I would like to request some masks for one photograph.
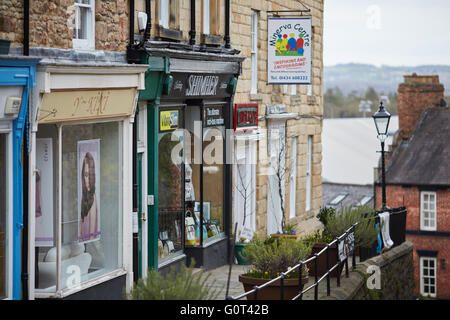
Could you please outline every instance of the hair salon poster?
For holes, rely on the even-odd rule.
[[[294,18],[268,18],[268,84],[311,84],[312,35],[311,17],[296,17]]]
[[[53,220],[54,201],[53,184],[53,151],[52,138],[38,138],[36,141],[36,165],[35,210],[35,242],[37,247],[45,247],[54,245]]]
[[[100,151],[100,139],[90,140],[78,141],[77,151],[78,167],[78,238],[78,242],[91,242],[100,238]]]

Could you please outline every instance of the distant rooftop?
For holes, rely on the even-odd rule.
[[[377,135],[373,119],[370,116],[365,118],[336,118],[323,120],[322,145],[322,177],[324,182],[347,184],[357,184],[362,185],[373,184],[374,180],[374,168],[378,166],[378,162],[381,148]],[[392,136],[398,129],[398,116],[392,116],[390,121],[389,130],[389,136],[385,144],[386,147],[392,143]]]

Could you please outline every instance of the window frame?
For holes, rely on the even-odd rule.
[[[70,287],[62,287],[62,258],[61,260],[63,221],[62,196],[62,192],[57,192],[57,205],[54,212],[55,224],[55,246],[57,251],[56,256],[56,277],[55,290],[41,289],[33,286],[35,298],[50,298],[57,297],[62,298],[68,296],[109,280],[125,275],[130,271],[126,270],[130,253],[129,250],[129,243],[124,235],[129,234],[129,225],[125,214],[129,200],[127,200],[128,192],[125,187],[127,180],[132,179],[125,170],[121,170],[119,177],[121,187],[119,193],[120,196],[119,205],[121,209],[118,220],[119,234],[121,243],[118,247],[118,265],[116,269],[99,275],[82,282],[78,285]],[[130,146],[127,148],[127,143],[130,138],[128,131],[130,130],[131,124],[126,118],[120,117],[112,117],[103,119],[62,122],[54,123],[57,127],[57,146],[56,150],[57,154],[57,164],[54,164],[54,170],[58,175],[57,180],[57,189],[62,190],[63,183],[62,178],[62,174],[63,170],[62,163],[63,148],[62,144],[63,138],[62,134],[64,126],[70,126],[96,124],[114,122],[118,124],[119,157],[119,168],[125,168],[129,167],[128,159],[131,151]]]
[[[420,228],[421,230],[430,231],[436,231],[437,229],[437,195],[435,191],[421,191],[420,194]],[[425,217],[425,213],[429,213],[427,214],[433,213],[434,217],[433,218],[427,217]],[[431,203],[435,206],[433,210],[429,208],[429,206]],[[430,196],[434,196],[434,202],[430,202]],[[425,226],[425,220],[428,220],[429,224],[428,226]],[[428,196],[428,200],[425,202],[425,196]],[[424,208],[425,203],[428,205],[427,209]],[[430,222],[433,222],[433,226],[430,226]]]
[[[0,128],[0,135],[5,134],[5,142],[6,178],[6,183],[5,187],[6,191],[6,195],[5,199],[6,203],[5,219],[6,217],[5,242],[5,297],[0,299],[1,300],[11,300],[13,296],[13,263],[12,259],[13,253],[13,196],[12,188],[13,182],[13,170],[12,166],[13,156],[13,146],[12,131],[7,121],[6,128]],[[0,120],[0,127],[3,127],[3,122]]]
[[[156,36],[162,38],[173,40],[182,41],[183,39],[183,34],[180,30],[180,1],[174,0],[156,0],[155,10],[156,32]],[[174,17],[174,20],[171,20],[171,17]],[[162,11],[164,8],[164,12]]]
[[[86,30],[87,35],[87,39],[81,39],[73,38],[72,41],[73,47],[74,49],[90,51],[95,49],[95,0],[89,0],[89,4],[78,3],[74,1],[74,18],[75,22],[74,27],[74,38],[75,36],[77,20],[77,7],[88,8],[90,9],[88,16],[87,31]]]
[[[436,297],[437,289],[437,258],[435,257],[430,257],[424,256],[419,258],[419,262],[420,284],[420,294],[432,297]],[[424,282],[424,265],[423,265],[425,260],[429,261],[428,262],[432,261],[434,262],[434,266],[432,270],[434,270],[434,276],[431,276],[427,275],[426,277],[430,279],[434,279],[434,284],[432,285],[429,283],[427,284],[429,287],[434,285],[434,293],[425,293],[424,290],[425,283]],[[431,269],[428,264],[427,270]]]
[[[308,134],[307,139],[307,152],[306,156],[307,160],[306,169],[306,185],[305,206],[305,211],[309,211],[311,210],[312,202],[312,159],[313,145],[313,136]]]
[[[251,13],[251,68],[251,87],[250,94],[258,94],[258,36],[259,12],[255,10],[252,10]]]

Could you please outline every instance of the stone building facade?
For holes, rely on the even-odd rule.
[[[73,44],[72,40],[74,33],[74,1],[68,0],[51,0],[47,1],[29,0],[30,14],[29,20],[30,22],[30,47],[47,47],[63,49],[73,49]],[[124,0],[118,0],[116,1],[96,1],[94,6],[95,18],[95,49],[119,52],[125,52],[129,35],[128,20],[128,1]],[[1,2],[0,7],[1,16],[0,17],[0,38],[11,40],[11,46],[22,46],[23,36],[23,1],[6,0]]]
[[[321,176],[322,145],[321,140],[323,112],[323,93],[322,89],[323,69],[323,16],[324,4],[322,0],[310,0],[298,2],[293,0],[245,1],[232,1],[231,31],[232,37],[231,41],[233,48],[241,50],[241,54],[247,57],[243,63],[242,72],[238,84],[234,103],[257,103],[259,108],[259,125],[262,133],[268,128],[269,119],[264,119],[267,106],[276,105],[285,106],[287,113],[297,113],[298,116],[286,121],[286,147],[285,151],[286,169],[284,191],[285,214],[287,223],[296,224],[296,231],[301,234],[308,233],[321,226],[315,217],[321,206],[322,197]],[[267,11],[284,10],[300,10],[305,8],[302,4],[311,10],[307,15],[312,15],[312,85],[267,85],[268,18],[272,15]],[[269,233],[267,225],[270,204],[269,195],[269,176],[264,173],[265,167],[259,161],[256,167],[256,231],[260,236]],[[257,91],[252,93],[252,49],[251,45],[252,21],[252,12],[257,15]],[[258,142],[258,154],[261,158],[268,151],[268,143],[264,136]],[[308,168],[308,137],[312,138],[310,150],[310,168]],[[292,145],[296,140],[296,161],[292,161]],[[291,179],[296,179],[295,196],[291,190]],[[311,181],[310,188],[310,196],[307,196],[307,180],[310,176]],[[292,177],[292,163],[296,164],[295,177]],[[299,12],[290,15],[299,16]]]

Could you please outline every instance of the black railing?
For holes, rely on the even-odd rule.
[[[345,248],[342,256],[340,256],[339,244],[344,241],[346,245],[349,235],[353,234],[358,223],[355,223],[350,227],[341,235],[325,246],[320,252],[316,253],[305,261],[300,260],[298,264],[285,272],[283,272],[276,278],[272,279],[260,286],[254,286],[253,289],[235,297],[229,296],[226,297],[227,300],[238,300],[253,295],[253,299],[257,300],[259,291],[279,281],[280,283],[280,300],[284,300],[284,280],[291,272],[298,271],[299,276],[298,281],[299,293],[290,300],[302,300],[304,294],[314,288],[314,300],[318,300],[319,284],[326,279],[327,292],[327,296],[331,296],[331,273],[337,268],[336,285],[340,288],[341,280],[341,269],[342,263],[345,268],[345,277],[349,278],[349,272],[348,259],[351,254],[352,260],[352,269],[356,267],[355,245],[351,245],[347,251]],[[385,210],[390,213],[390,233],[394,242],[394,247],[405,241],[406,211],[404,206],[399,208]],[[314,283],[304,289],[302,281],[302,272],[306,266],[313,262],[314,264]],[[318,270],[318,257],[323,254],[326,254],[326,271],[319,279]],[[336,245],[337,262],[333,266],[329,267],[330,255],[330,247]],[[373,218],[379,219],[378,214],[384,211],[374,213]],[[391,218],[398,216],[394,220]],[[359,248],[360,252],[364,248]]]

